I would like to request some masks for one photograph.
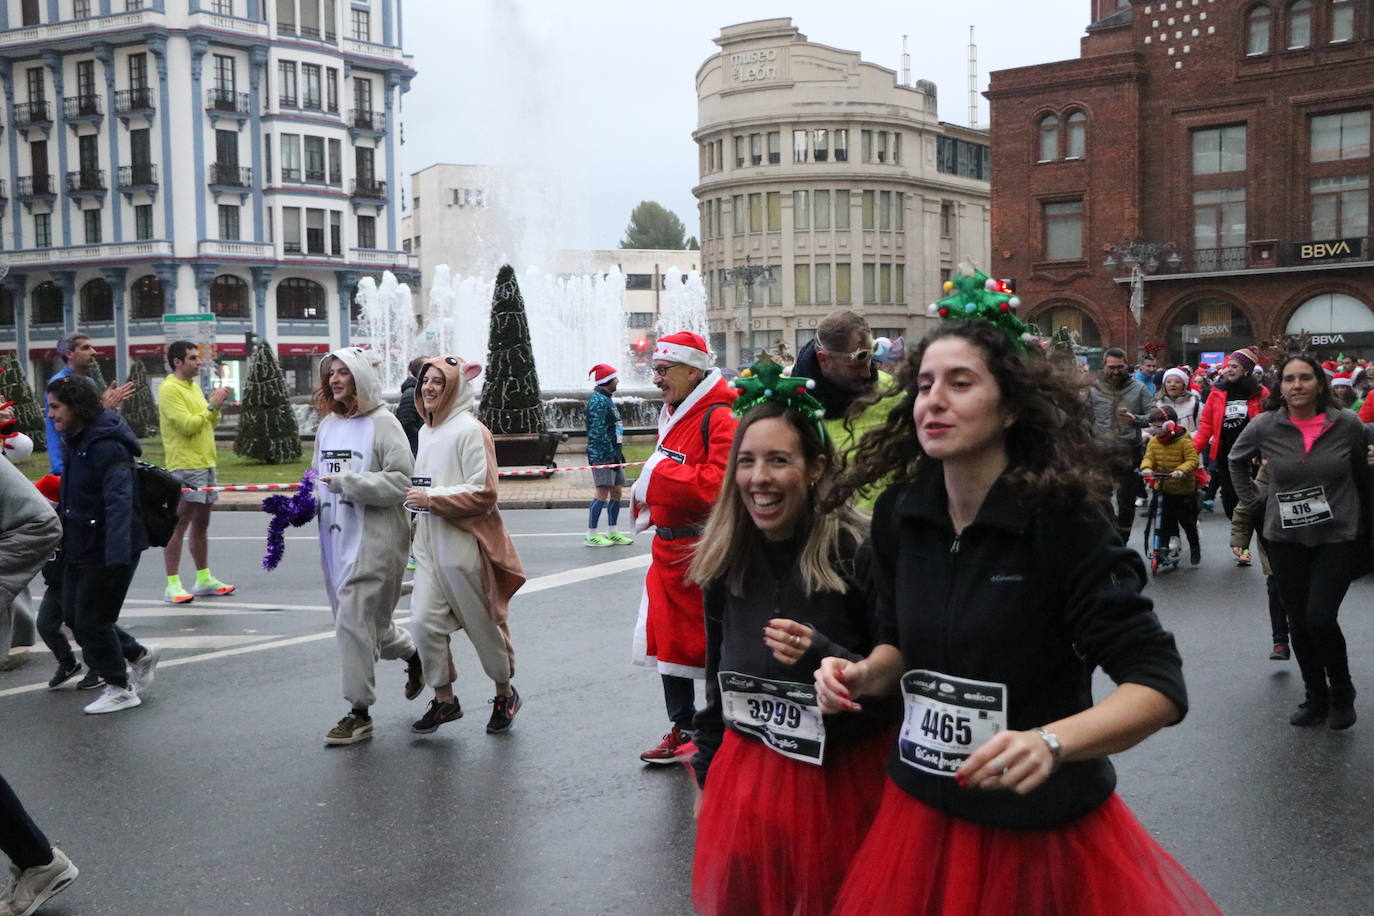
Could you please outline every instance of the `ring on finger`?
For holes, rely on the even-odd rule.
[[[1000,777],[1006,774],[1009,768],[1005,762],[999,758],[992,760],[991,764],[997,771],[997,776]]]
[[[790,638],[791,645],[795,647],[799,647],[801,642],[800,637],[794,633]]]

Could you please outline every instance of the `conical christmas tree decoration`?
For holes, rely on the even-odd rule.
[[[103,395],[108,387],[108,383],[103,374],[98,359],[92,361],[88,371],[89,378],[94,381],[98,392]]]
[[[944,290],[948,295],[929,306],[930,314],[949,320],[972,319],[981,320],[998,326],[1010,336],[1021,351],[1035,336],[1035,329],[1018,318],[1016,313],[1022,302],[1003,282],[989,278],[984,272],[966,264],[961,264],[958,274],[944,284]]]
[[[283,373],[270,346],[263,342],[254,350],[241,402],[242,411],[234,448],[235,455],[271,464],[284,463],[298,459],[302,452],[298,425],[289,400]]]
[[[491,312],[488,351],[479,417],[493,434],[535,434],[545,432],[547,425],[540,399],[540,388],[533,356],[524,304],[513,269],[505,264],[498,273]]]
[[[131,365],[128,380],[134,386],[132,394],[120,406],[120,411],[138,438],[145,438],[157,434],[159,430],[159,420],[158,411],[153,398],[146,368],[141,360],[134,360]]]
[[[10,425],[5,432],[22,432],[33,440],[35,450],[46,450],[44,414],[34,394],[28,385],[14,355],[8,355],[0,363],[0,405],[13,401],[17,423]]]

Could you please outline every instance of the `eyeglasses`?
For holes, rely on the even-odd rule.
[[[679,365],[675,363],[664,366],[652,366],[652,375],[656,378],[661,378],[666,377],[667,373]]]
[[[822,350],[834,356],[843,356],[854,362],[865,362],[871,359],[873,352],[873,348],[861,348],[849,353],[831,350],[827,348],[817,339],[816,343],[818,350]]]

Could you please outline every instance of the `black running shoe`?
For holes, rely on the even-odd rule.
[[[407,678],[404,688],[404,695],[407,700],[413,700],[423,692],[424,686],[422,667],[417,653],[414,658],[407,660]]]
[[[81,672],[83,666],[80,661],[73,659],[70,666],[60,663],[59,664],[55,673],[48,683],[49,689],[57,689],[77,674]]]
[[[102,688],[106,685],[104,679],[94,669],[89,669],[84,677],[77,685],[77,690],[94,690]]]
[[[497,695],[491,702],[493,708],[491,716],[486,728],[488,733],[499,733],[507,731],[511,728],[515,716],[522,704],[517,690],[512,686],[512,692],[510,696]]]
[[[436,698],[432,700],[426,713],[418,720],[412,724],[412,730],[417,733],[427,734],[433,732],[442,724],[461,718],[463,714],[459,703],[456,698],[451,702],[442,701]]]

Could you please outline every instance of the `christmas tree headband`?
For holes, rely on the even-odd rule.
[[[730,382],[730,386],[740,391],[732,405],[734,416],[742,417],[752,408],[766,402],[778,403],[794,410],[816,422],[822,441],[826,438],[825,429],[821,421],[825,413],[824,406],[807,391],[815,387],[814,380],[801,377],[783,377],[783,365],[766,356],[762,357],[749,368],[744,370],[738,378]]]
[[[927,307],[930,314],[948,320],[980,320],[998,327],[1011,338],[1018,351],[1025,353],[1027,344],[1037,336],[1033,327],[1020,320],[1015,313],[1022,303],[1008,285],[1002,281],[989,278],[985,273],[967,264],[961,264],[957,275],[942,285],[948,295]]]

